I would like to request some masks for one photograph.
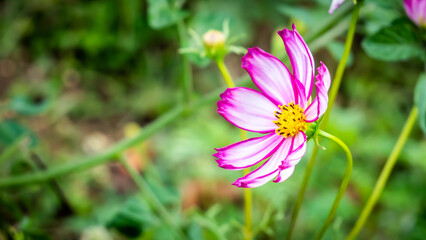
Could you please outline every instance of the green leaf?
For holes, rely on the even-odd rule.
[[[24,136],[29,136],[30,140],[29,146],[32,147],[36,145],[38,141],[37,142],[37,138],[35,135],[32,131],[21,124],[19,122],[11,120],[5,120],[7,121],[0,122],[0,145],[4,145],[7,146],[14,143]]]
[[[416,107],[417,106],[419,113],[419,119],[421,128],[423,131],[425,135],[426,133],[426,73],[423,73],[419,78],[415,88],[414,99]]]
[[[421,42],[417,36],[412,24],[407,19],[400,19],[393,22],[391,26],[385,27],[374,34],[369,36],[362,41],[362,46],[368,55],[373,58],[386,61],[395,61],[406,60],[415,57],[424,58],[421,46]]]
[[[128,199],[123,205],[119,212],[111,219],[107,225],[108,228],[112,228],[117,230],[124,235],[131,238],[135,238],[139,236],[144,232],[147,227],[150,227],[154,224],[158,223],[157,219],[151,212],[148,206],[144,200],[136,196]]]
[[[175,24],[180,20],[184,18],[186,14],[178,8],[178,1],[170,1],[174,3],[174,6],[167,0],[148,0],[148,18],[149,24],[152,28],[156,29],[160,29],[171,26]]]
[[[25,96],[17,96],[12,99],[10,107],[15,111],[21,114],[26,115],[34,115],[39,114],[47,110],[49,106],[49,105],[47,100],[43,100],[39,102],[34,99],[29,98]]]

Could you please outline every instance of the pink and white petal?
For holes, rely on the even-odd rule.
[[[304,132],[300,132],[295,136],[293,138],[293,143],[292,150],[284,162],[285,162],[289,165],[294,166],[299,163],[299,162],[306,152],[306,142],[307,138]]]
[[[236,170],[245,168],[250,167],[271,156],[277,149],[284,139],[283,137],[278,135],[274,132],[267,135],[261,137],[253,138],[232,144],[228,146],[220,148],[215,149],[217,152],[213,155],[216,159],[218,166],[229,170]]]
[[[305,87],[305,94],[309,99],[312,89],[313,85],[314,71],[314,60],[311,52],[303,39],[299,34],[296,29],[293,23],[293,31],[286,29],[286,28],[278,32],[282,39],[283,39],[286,51],[289,56],[293,71],[293,76],[301,82]]]
[[[339,8],[342,3],[346,1],[344,0],[332,0],[332,2],[329,9],[329,14],[331,14],[338,8]]]
[[[246,70],[257,87],[277,105],[282,105],[287,104],[295,100],[295,90],[293,86],[292,76],[285,65],[278,59],[274,56],[257,47],[253,48],[249,48],[247,54],[241,59],[242,61],[241,67]]]
[[[321,66],[317,69],[319,74],[316,76],[316,80],[315,85],[316,85],[317,95],[313,102],[312,102],[304,112],[306,117],[306,122],[313,122],[317,120],[320,116],[324,114],[327,109],[328,105],[328,91],[330,87],[331,81],[330,75],[328,70],[326,66],[321,62]]]
[[[291,138],[286,138],[279,147],[273,155],[267,161],[258,168],[252,172],[234,182],[233,185],[238,187],[251,188],[260,186],[273,179],[278,175],[279,167],[281,163],[287,156],[291,147],[292,143]]]
[[[274,112],[280,109],[261,93],[252,89],[240,87],[237,88],[229,88],[219,96],[223,99],[217,102],[218,107],[217,112],[234,125],[240,128],[248,131],[264,133],[274,132],[276,126],[273,122],[275,119]]]
[[[294,79],[295,84],[296,88],[297,96],[296,101],[295,103],[300,105],[301,108],[304,109],[306,108],[308,100],[306,96],[305,89],[304,85],[298,80],[296,79]]]
[[[295,167],[296,166],[290,166],[286,168],[284,168],[279,170],[277,177],[273,182],[278,183],[280,183],[286,180],[294,173]]]

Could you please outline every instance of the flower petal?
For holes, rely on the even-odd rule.
[[[295,79],[294,78],[295,86],[296,86],[297,98],[296,97],[297,101],[295,103],[300,105],[301,108],[304,109],[306,108],[308,100],[306,96],[305,89],[305,88],[301,82],[299,80]]]
[[[217,158],[216,160],[219,166],[220,167],[231,170],[235,170],[250,167],[269,157],[273,153],[275,152],[284,139],[283,137],[278,135],[274,132],[267,135],[261,137],[253,138],[236,143],[230,145],[225,147],[216,149],[217,152],[213,156]]]
[[[282,105],[287,104],[295,100],[295,91],[293,85],[292,77],[286,66],[278,59],[274,56],[257,47],[253,48],[249,48],[247,54],[242,59],[241,67],[246,70],[257,87],[277,105]]]
[[[426,1],[422,0],[404,0],[403,3],[406,12],[409,18],[419,26],[422,27],[426,27]]]
[[[315,84],[316,85],[317,95],[313,102],[311,103],[305,111],[306,121],[309,122],[313,122],[317,120],[322,114],[324,114],[327,109],[328,105],[328,91],[330,87],[331,80],[329,72],[326,66],[321,62],[321,66],[317,68],[318,73]]]
[[[338,8],[339,8],[342,3],[346,1],[344,0],[332,0],[332,2],[329,9],[329,14],[331,14]]]
[[[293,142],[292,149],[289,154],[285,160],[288,164],[292,166],[296,165],[305,154],[306,152],[306,142],[307,138],[304,132],[299,132],[298,134],[293,137]]]
[[[273,131],[277,128],[273,121],[275,120],[274,113],[275,111],[279,110],[277,106],[270,101],[267,97],[257,91],[247,88],[240,87],[236,88],[229,88],[219,96],[223,99],[217,102],[218,107],[217,112],[220,114],[231,123],[240,128],[248,131],[264,133],[268,133]]]
[[[276,179],[274,180],[273,181],[273,182],[278,183],[282,182],[288,179],[293,173],[295,169],[295,166],[289,166],[289,167],[281,169],[280,169]]]
[[[233,185],[238,187],[251,188],[260,186],[271,180],[277,176],[279,171],[278,167],[282,164],[281,163],[287,156],[291,147],[292,142],[292,138],[285,138],[285,139],[276,151],[264,164],[252,172],[234,182]]]
[[[296,165],[304,155],[306,151],[306,140],[307,140],[306,136],[303,131],[298,133],[298,134],[293,137],[292,142],[291,149],[292,149],[287,157],[282,163],[279,167],[279,172],[277,177],[273,182],[279,183],[284,181],[288,179],[293,173]]]
[[[309,99],[312,89],[313,85],[314,67],[314,60],[311,52],[303,39],[299,34],[296,29],[294,23],[293,26],[294,32],[285,28],[277,33],[282,37],[286,50],[286,51],[289,56],[293,71],[293,76],[301,82],[305,87],[305,94]]]

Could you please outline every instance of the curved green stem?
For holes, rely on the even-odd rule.
[[[247,240],[253,239],[252,238],[252,193],[250,188],[245,188],[244,191],[244,200],[245,220],[245,224],[244,239]],[[231,88],[235,87],[235,84],[225,64],[224,63],[224,58],[218,58],[217,60],[216,58],[216,63],[220,71],[221,72],[228,87]],[[241,139],[243,140],[247,139],[247,135],[245,131],[244,130],[240,130]],[[246,175],[250,173],[250,168],[245,168],[243,172],[245,176]]]
[[[130,175],[133,180],[137,186],[142,196],[150,202],[154,208],[165,221],[171,228],[180,239],[187,239],[183,233],[180,228],[176,225],[172,218],[169,214],[167,210],[159,200],[151,189],[149,185],[146,181],[127,161],[126,157],[120,156],[120,162],[124,167]]]
[[[391,172],[399,156],[404,145],[407,140],[410,133],[414,125],[417,118],[418,112],[417,107],[413,107],[407,120],[397,141],[390,155],[387,160],[383,169],[377,181],[373,191],[369,198],[358,219],[355,225],[351,231],[346,239],[349,240],[355,239],[358,234],[364,225],[372,209],[376,203],[384,188]]]
[[[185,55],[182,55],[182,89],[184,100],[187,103],[191,101],[191,99],[193,91],[193,86],[192,75],[191,66],[189,61]],[[185,33],[186,29],[185,25],[183,21],[179,21],[177,25],[180,45],[180,47],[184,47],[187,45],[187,41],[188,41]]]
[[[333,203],[332,207],[323,225],[318,233],[315,238],[316,240],[322,239],[326,231],[332,222],[334,218],[340,202],[343,196],[348,185],[349,181],[351,177],[353,163],[351,151],[350,150],[343,141],[336,137],[324,131],[320,130],[319,135],[327,138],[333,141],[339,145],[344,151],[346,155],[347,160],[345,173],[338,191]]]
[[[362,3],[363,2],[359,2],[355,7],[353,11],[351,20],[345,43],[344,52],[340,61],[338,65],[332,86],[330,91],[329,98],[328,108],[320,124],[321,129],[327,126],[329,116],[335,101],[341,82],[350,52],[352,45],[357,23],[359,17],[359,13]],[[288,230],[286,239],[289,240],[291,239],[295,224],[296,224],[301,205],[302,204],[306,189],[315,163],[316,157],[318,153],[318,148],[315,147],[312,152],[305,171],[303,180],[298,195],[294,210],[293,211]]]

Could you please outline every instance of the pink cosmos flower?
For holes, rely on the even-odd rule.
[[[239,170],[253,166],[266,159],[267,159],[260,167],[234,182],[234,186],[247,188],[258,187],[275,178],[274,182],[283,182],[292,175],[296,165],[305,153],[306,149],[306,136],[304,132],[307,128],[308,124],[317,120],[326,111],[328,103],[328,92],[330,85],[330,75],[326,66],[321,62],[315,84],[317,93],[315,99],[308,105],[314,83],[314,61],[311,52],[293,24],[293,31],[286,29],[278,32],[283,41],[293,69],[293,75],[279,59],[257,47],[249,49],[247,53],[242,59],[242,67],[247,71],[254,83],[260,91],[242,87],[230,88],[220,95],[221,99],[218,103],[218,113],[234,125],[244,130],[266,134],[266,135],[238,142],[225,147],[216,149],[217,152],[213,155],[220,167],[231,170]]]
[[[420,27],[426,27],[426,0],[404,0],[403,3],[406,12],[409,18]]]
[[[346,1],[344,0],[332,0],[332,2],[329,9],[329,14],[331,14],[338,8],[339,8],[342,3]]]

